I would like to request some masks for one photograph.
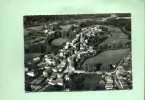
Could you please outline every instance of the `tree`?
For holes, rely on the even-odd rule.
[[[105,87],[105,82],[106,81],[102,80],[99,82],[100,89],[104,89]]]
[[[131,23],[132,22],[128,21],[125,26],[125,28],[127,31],[131,31]]]
[[[87,25],[85,21],[83,21],[79,23],[79,27],[86,27]]]

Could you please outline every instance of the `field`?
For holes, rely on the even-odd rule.
[[[119,29],[121,28],[110,26],[106,26],[109,30],[111,35],[113,36],[110,37],[100,44],[100,45],[107,44],[118,44],[120,42],[122,44],[124,44],[130,41],[128,38],[128,36]]]
[[[65,38],[58,38],[56,39],[55,39],[50,43],[54,46],[62,46],[63,44],[64,43],[65,43],[69,40]]]
[[[86,60],[84,63],[85,64],[96,64],[101,63],[103,65],[107,65],[115,63],[120,60],[126,55],[130,52],[130,49],[119,49],[117,50],[111,50],[105,51],[101,53],[96,56]]]
[[[43,54],[41,53],[25,53],[25,62],[31,61],[32,59],[41,55]]]

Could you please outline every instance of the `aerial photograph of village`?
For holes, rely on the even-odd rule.
[[[76,14],[54,15],[27,15],[23,16],[24,36],[24,76],[25,92],[57,92],[80,91],[97,91],[122,90],[130,90],[133,88],[132,77],[132,55],[131,51],[132,47],[131,36],[131,13],[102,13],[100,14]]]

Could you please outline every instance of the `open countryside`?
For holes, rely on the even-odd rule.
[[[24,37],[25,67],[25,92],[39,92],[62,91],[86,91],[109,90],[119,90],[132,89],[132,70],[131,47],[131,15],[128,13],[112,13],[108,14],[94,14],[62,15],[42,15],[24,16]]]

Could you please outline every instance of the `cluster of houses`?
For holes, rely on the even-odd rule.
[[[132,75],[131,77],[132,72],[130,66],[131,68],[131,54],[129,53],[128,55],[121,60],[119,65],[117,67],[116,65],[116,70],[112,72],[106,74],[105,77],[105,88],[106,90],[119,89],[131,89],[132,87]]]
[[[117,78],[119,83],[120,83],[120,87],[118,88],[123,89],[127,89],[132,88],[132,78],[131,74],[132,76],[131,65],[131,54],[129,53],[122,61],[120,65],[117,67],[116,72],[115,74]]]
[[[77,34],[75,38],[71,41],[66,42],[62,49],[61,48],[57,54],[58,55],[50,54],[45,54],[44,57],[37,57],[33,59],[32,63],[30,63],[30,65],[34,64],[37,68],[34,69],[34,67],[28,69],[27,67],[26,73],[27,77],[36,77],[41,76],[45,77],[49,85],[58,85],[66,88],[67,90],[69,86],[70,85],[66,84],[70,79],[69,75],[74,71],[76,67],[78,67],[80,63],[78,62],[81,62],[83,57],[87,55],[92,55],[96,52],[95,51],[92,46],[87,45],[88,41],[88,37],[87,39],[85,39],[85,35],[87,35],[87,37],[95,35],[93,34],[86,34],[88,29],[87,28],[83,28],[82,30],[83,31],[78,34]],[[91,27],[91,30],[95,30],[99,32],[101,31],[99,28],[94,26],[95,27]],[[35,91],[34,87],[34,84],[30,84],[33,86],[31,86]],[[36,79],[37,81],[37,78]],[[68,87],[65,87],[66,86]]]
[[[88,45],[88,38],[96,35],[96,33],[102,32],[102,30],[98,27],[100,26],[90,26],[92,27],[82,28],[82,31],[78,34],[76,36],[72,41],[67,41],[63,47],[63,48],[59,50],[59,51],[56,55],[52,54],[46,54],[42,56],[44,57],[37,57],[32,60],[33,61],[29,63],[30,67],[26,67],[25,70],[26,77],[34,79],[29,83],[29,84],[33,92],[34,91],[41,91],[42,87],[49,86],[56,86],[63,87],[61,88],[65,91],[69,91],[71,86],[70,80],[71,81],[70,75],[74,73],[75,70],[79,68],[84,60],[95,55],[96,53],[93,46]],[[124,72],[126,72],[125,67],[126,66],[128,66],[128,64],[126,64],[130,62],[130,56],[128,55],[124,61],[124,63],[116,69],[115,74],[118,83],[118,81],[121,82],[117,84],[121,84],[120,87],[123,88],[125,87],[125,83],[123,83],[123,80],[128,80],[132,81],[129,78],[131,74],[127,74],[127,77],[122,77],[124,76]],[[105,83],[105,87],[108,91],[109,90],[114,88],[114,81],[112,76],[106,76],[105,79],[106,85]],[[132,73],[128,71],[127,73]],[[41,85],[43,84],[44,86]]]

